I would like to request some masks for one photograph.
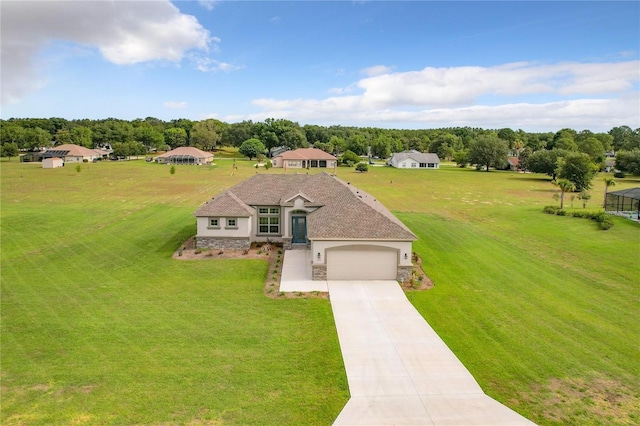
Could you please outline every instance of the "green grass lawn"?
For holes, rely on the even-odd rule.
[[[1,164],[2,285],[1,314],[2,401],[0,422],[4,425],[71,424],[331,424],[348,399],[348,389],[329,301],[321,299],[269,299],[262,294],[268,264],[258,260],[177,261],[170,258],[174,250],[195,231],[194,211],[214,194],[256,173],[250,161],[237,161],[238,171],[232,176],[232,161],[220,161],[214,166],[177,166],[173,176],[167,166],[136,161],[86,164],[79,173],[72,167],[51,170],[15,162]],[[486,173],[447,167],[437,171],[402,170],[373,166],[367,174],[339,167],[339,177],[375,195],[421,238],[414,246],[436,286],[429,291],[408,293],[411,301],[472,372],[486,392],[539,424],[637,424],[640,420],[640,353],[638,349],[638,267],[640,226],[616,217],[613,229],[600,232],[595,223],[585,219],[545,215],[541,211],[556,190],[545,177],[504,172]],[[588,208],[597,209],[605,190],[599,175]],[[624,179],[613,189],[640,186],[640,181]]]

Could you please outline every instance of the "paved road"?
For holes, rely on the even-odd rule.
[[[394,281],[328,281],[329,292],[350,389],[351,398],[334,423],[338,425],[532,425],[533,423],[486,395],[468,371],[409,302],[398,283]]]

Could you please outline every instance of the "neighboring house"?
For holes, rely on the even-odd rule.
[[[62,159],[61,158],[53,157],[49,157],[51,158],[46,158],[42,160],[42,168],[46,168],[49,169],[63,167],[64,163]]]
[[[213,154],[201,150],[194,147],[179,147],[160,155],[155,158],[155,162],[166,164],[186,164],[195,165],[208,164],[213,161]]]
[[[402,168],[429,169],[439,169],[440,161],[436,153],[424,153],[414,150],[409,150],[393,154],[388,163],[391,167]]]
[[[91,149],[85,148],[85,147],[73,144],[64,144],[55,147],[49,148],[41,154],[42,159],[51,158],[60,158],[66,163],[73,163],[90,162],[102,158],[102,155]]]
[[[608,156],[605,160],[605,172],[609,173],[610,172],[615,170],[615,162],[616,162],[615,158],[608,158]]]
[[[334,168],[337,164],[337,158],[334,156],[316,148],[300,148],[295,150],[282,152],[278,155],[273,157],[272,161],[273,167],[294,168]]]
[[[309,249],[312,257],[311,269],[314,280],[385,279],[397,279],[405,282],[411,276],[412,262],[412,242],[418,238],[374,197],[327,173],[313,174],[274,175],[258,174],[216,196],[195,212],[197,223],[196,246],[200,248],[219,249],[248,249],[252,242],[281,242],[285,249],[300,247]]]
[[[507,161],[508,163],[509,169],[513,171],[517,171],[520,170],[520,162],[518,157],[508,157]]]

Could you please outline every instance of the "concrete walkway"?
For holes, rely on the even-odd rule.
[[[280,292],[310,292],[314,291],[327,292],[328,290],[327,281],[312,281],[311,260],[311,255],[310,250],[286,250],[284,254],[280,287]]]
[[[335,425],[531,425],[533,423],[486,395],[469,372],[409,302],[398,283],[394,281],[329,281],[328,286],[351,395],[350,399],[336,420]]]

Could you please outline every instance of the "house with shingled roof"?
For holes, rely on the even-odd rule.
[[[295,150],[283,152],[273,157],[272,162],[273,166],[286,169],[291,168],[300,168],[304,169],[311,168],[334,168],[337,164],[337,158],[334,156],[322,150],[314,148],[300,148]]]
[[[437,154],[431,153],[422,153],[416,150],[409,150],[393,154],[388,163],[390,166],[398,168],[423,169],[438,169],[440,164],[440,160]]]
[[[155,162],[166,164],[188,164],[195,165],[208,164],[212,162],[214,157],[213,153],[206,152],[194,147],[179,147],[160,155],[155,158]]]
[[[100,159],[102,159],[103,155],[95,150],[89,149],[85,147],[74,144],[65,144],[50,148],[40,154],[41,159],[56,158],[62,159],[66,163],[74,163],[91,162]]]
[[[407,280],[411,274],[412,242],[418,238],[374,197],[327,173],[278,175],[258,174],[236,185],[217,195],[198,209],[195,213],[197,225],[196,246],[202,249],[248,249],[253,242],[265,242],[282,243],[285,249],[299,248],[310,250],[312,275],[315,280],[386,279]]]

